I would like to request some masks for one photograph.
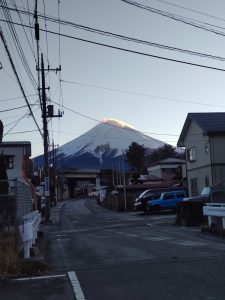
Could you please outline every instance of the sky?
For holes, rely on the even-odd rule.
[[[102,119],[117,119],[131,125],[136,129],[169,144],[176,145],[188,112],[219,112],[225,109],[225,16],[223,20],[225,5],[224,0],[188,0],[133,0],[138,6],[119,0],[53,0],[49,1],[37,0],[38,13],[46,18],[38,18],[40,28],[49,32],[40,31],[40,53],[43,53],[45,68],[48,64],[52,70],[61,66],[62,72],[45,71],[46,86],[50,88],[46,93],[50,104],[54,104],[55,114],[60,110],[64,115],[60,118],[54,118],[48,121],[50,144],[54,143],[56,148],[78,137],[99,123]],[[37,61],[37,49],[33,29],[27,28],[34,25],[34,17],[23,13],[29,11],[34,13],[35,0],[0,0],[0,24],[5,40],[24,90],[33,112],[37,124],[42,132],[42,114],[37,90],[38,76],[36,69]],[[3,141],[32,141],[32,157],[43,153],[43,140],[32,117],[28,114],[28,110],[5,50],[5,46],[0,39],[0,61],[2,68],[0,72],[0,117],[4,125],[4,134]],[[98,34],[62,24],[62,20],[104,31],[137,39],[215,56],[220,57],[219,60],[173,51]],[[203,26],[220,33],[206,31],[138,7],[142,5],[175,15],[183,20]],[[216,70],[164,60],[160,57],[221,69]],[[102,46],[97,43],[134,51],[130,52]],[[49,21],[49,16],[61,20],[61,25]],[[8,27],[9,13],[14,24],[14,29]],[[29,70],[33,77],[33,84],[25,71]],[[22,52],[23,61],[19,58],[18,46]],[[8,11],[4,8],[6,4],[14,10]],[[14,40],[10,30],[14,31]],[[157,57],[142,55],[143,53]],[[83,40],[95,42],[95,44]]]

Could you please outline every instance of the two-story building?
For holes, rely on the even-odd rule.
[[[191,196],[199,195],[205,186],[214,186],[225,182],[225,112],[214,112],[206,113],[189,113],[186,119],[177,144],[178,147],[185,147],[186,151],[186,166],[188,189]]]

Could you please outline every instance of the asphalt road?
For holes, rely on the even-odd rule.
[[[7,282],[10,290],[10,285],[21,286],[26,297],[16,299],[31,299],[31,293],[34,289],[33,284],[41,293],[32,296],[32,300],[40,299],[117,300],[140,300],[144,299],[159,300],[169,299],[186,300],[225,300],[225,239],[202,233],[200,228],[175,226],[175,215],[166,213],[159,215],[144,215],[137,213],[116,213],[103,208],[97,204],[95,199],[79,199],[65,202],[54,209],[52,216],[54,224],[43,228],[49,241],[46,259],[56,268],[54,273],[63,277],[49,278],[36,281],[22,282]],[[72,272],[75,276],[73,289],[67,273]],[[12,300],[12,298],[1,298],[5,290],[0,283],[0,299]]]

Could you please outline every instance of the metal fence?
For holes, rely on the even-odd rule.
[[[12,180],[0,180],[0,185],[4,186],[3,190],[8,192],[0,195],[0,226],[17,224],[18,225],[22,224],[22,219],[24,215],[32,211],[32,192],[30,186],[16,179]]]

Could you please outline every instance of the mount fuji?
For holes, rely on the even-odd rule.
[[[154,150],[165,145],[165,143],[159,140],[153,138],[132,128],[131,126],[121,121],[113,119],[105,120],[77,138],[56,149],[55,158],[58,167],[66,167],[84,169],[116,169],[119,162],[122,162],[124,151],[128,149],[132,142],[135,142],[145,146],[149,151]],[[43,154],[33,159],[35,167],[43,167]],[[50,157],[52,156],[50,152]]]

